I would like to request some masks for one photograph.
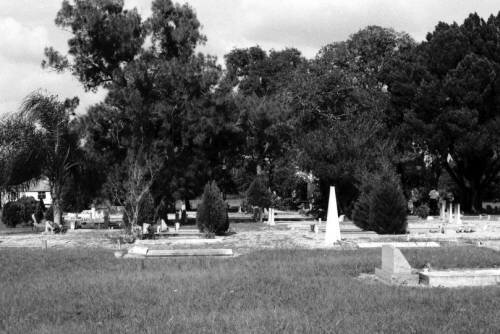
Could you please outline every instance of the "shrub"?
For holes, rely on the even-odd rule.
[[[23,208],[22,204],[16,201],[12,201],[5,204],[3,208],[2,215],[2,219],[4,224],[9,227],[14,227],[19,224],[23,222]]]
[[[430,212],[430,209],[428,205],[426,204],[422,204],[416,208],[415,211],[415,215],[423,219],[425,219],[429,216]]]
[[[46,220],[53,222],[54,220],[54,214],[53,207],[52,205],[45,211],[44,215]]]
[[[37,209],[38,203],[36,199],[32,197],[22,197],[16,201],[20,204],[21,204],[22,208],[22,221],[25,222],[30,222],[32,219],[32,214],[35,213],[36,209]]]
[[[260,211],[262,212],[262,209],[270,206],[272,199],[271,193],[268,188],[265,179],[261,176],[257,176],[254,180],[250,185],[247,191],[247,200],[250,205],[259,207]],[[259,219],[262,220],[262,214],[261,212]]]
[[[214,180],[212,183],[208,183],[205,187],[201,202],[197,211],[197,225],[200,232],[211,233],[218,235],[224,234],[229,228],[229,222],[227,212],[227,207],[222,197],[222,195]]]
[[[42,199],[40,199],[36,208],[35,213],[35,217],[38,223],[40,223],[44,217],[44,213],[46,210],[45,205]]]
[[[368,192],[362,192],[357,201],[355,202],[354,207],[352,214],[352,220],[355,225],[363,230],[371,230],[370,221],[369,223],[370,206],[371,198]]]
[[[396,184],[391,182],[387,183],[382,183],[375,187],[370,197],[370,203],[369,224],[372,230],[380,234],[399,234],[406,233],[407,223],[407,203],[402,191]]]

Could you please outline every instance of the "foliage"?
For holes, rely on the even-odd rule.
[[[254,96],[261,97],[274,95],[280,93],[292,76],[295,69],[306,61],[297,49],[289,48],[280,51],[272,50],[268,53],[258,46],[254,46],[246,49],[234,49],[224,56],[227,70],[226,75],[222,83],[223,88],[232,90],[237,87],[238,92],[245,96]]]
[[[15,201],[9,202],[4,205],[2,213],[2,219],[5,224],[10,227],[14,227],[19,224],[33,221],[32,220],[32,214],[36,212],[38,203],[33,197],[22,197]]]
[[[364,230],[371,230],[379,233],[383,233],[383,229],[378,226],[379,221],[375,222],[370,218],[373,214],[373,206],[372,208],[374,194],[376,190],[388,186],[399,188],[399,177],[390,162],[383,160],[376,163],[377,169],[373,172],[365,172],[360,175],[361,184],[359,186],[359,190],[360,194],[354,205],[352,216],[353,221],[355,225]],[[405,213],[406,216],[406,202],[403,197]],[[382,224],[386,224],[383,221]]]
[[[358,186],[364,173],[375,172],[379,160],[392,160],[397,163],[398,156],[394,154],[395,141],[387,135],[384,113],[390,97],[379,77],[382,65],[396,53],[397,48],[403,48],[414,43],[408,35],[384,28],[371,26],[356,33],[344,42],[330,44],[322,48],[314,60],[297,70],[288,87],[291,98],[290,104],[293,109],[298,162],[299,167],[304,171],[311,172],[318,180],[319,195],[316,209],[326,209],[329,189],[330,185],[335,185],[339,194],[338,198],[340,211],[350,215],[353,201],[359,196]]]
[[[89,1],[64,2],[55,23],[62,28],[72,28],[68,54],[63,55],[50,48],[46,50],[46,59],[43,65],[60,70],[69,70],[77,77],[86,89],[94,90],[102,87],[107,89],[107,96],[104,102],[92,107],[82,119],[86,135],[85,148],[107,172],[103,195],[131,210],[128,214],[131,226],[136,224],[138,206],[143,196],[150,191],[156,204],[194,196],[198,194],[208,176],[218,174],[216,178],[224,178],[227,174],[218,172],[223,170],[223,157],[209,153],[218,151],[216,145],[221,142],[228,143],[224,128],[219,127],[221,122],[207,122],[207,115],[215,115],[217,107],[211,96],[221,70],[212,57],[194,53],[196,46],[204,42],[205,38],[200,31],[200,24],[192,8],[187,5],[178,5],[169,0],[155,0],[152,4],[152,16],[144,21],[136,10],[128,10],[123,7],[123,1],[106,2],[95,0]],[[147,37],[152,43],[143,43]]]
[[[63,189],[71,175],[72,172],[79,163],[78,161],[81,155],[78,143],[79,139],[78,134],[74,132],[71,126],[70,117],[78,104],[78,98],[70,99],[61,102],[56,95],[46,95],[39,92],[34,92],[26,97],[21,108],[20,117],[26,117],[37,129],[40,139],[38,145],[42,153],[41,158],[38,162],[42,168],[42,172],[49,180],[54,209],[54,219],[55,223],[60,224],[62,220],[62,203]]]
[[[45,205],[42,199],[40,199],[37,205],[35,212],[35,217],[37,221],[37,223],[40,223],[44,217],[44,214],[46,210]]]
[[[38,163],[42,153],[39,144],[39,136],[34,125],[25,118],[21,117],[17,114],[11,114],[9,115],[4,115],[0,123],[0,188],[4,189],[21,184],[25,183],[34,178],[39,176],[41,172],[41,164]]]
[[[208,183],[205,187],[201,202],[197,211],[197,225],[201,233],[202,232],[213,233],[217,235],[223,235],[229,228],[229,222],[227,214],[227,206],[222,197],[222,195],[214,180],[212,183]]]
[[[45,220],[47,220],[53,222],[54,222],[54,206],[52,205],[48,207],[45,212],[44,215]]]
[[[425,219],[429,216],[430,212],[430,209],[428,205],[426,204],[422,204],[416,208],[414,212],[417,216],[423,219]]]
[[[36,211],[38,206],[38,202],[35,198],[31,197],[22,197],[17,200],[17,201],[22,207],[22,214],[21,212],[23,222],[28,222],[32,221],[32,216]]]
[[[401,234],[406,233],[407,223],[407,204],[401,189],[396,185],[392,183],[385,183],[377,186],[371,194],[370,206],[369,223],[371,229],[379,234]]]
[[[362,192],[359,196],[354,205],[352,213],[352,219],[354,224],[361,229],[366,231],[371,230],[370,221],[369,222],[370,212],[370,207],[371,199],[370,194],[366,192]]]
[[[406,147],[406,151],[418,150],[425,153],[435,165],[445,169],[459,188],[460,201],[466,211],[477,211],[481,209],[482,198],[487,188],[497,177],[500,170],[500,157],[497,153],[500,142],[500,123],[498,119],[500,108],[498,97],[500,90],[500,60],[498,56],[500,48],[500,13],[485,20],[474,14],[470,14],[462,24],[440,22],[421,45],[408,52],[403,52],[386,64],[386,80],[391,96],[391,104],[388,110],[388,118],[393,124],[395,134]]]
[[[24,208],[22,204],[17,201],[11,201],[13,202],[8,202],[3,206],[2,215],[2,220],[5,225],[9,227],[14,227],[19,224],[23,223],[23,210]]]
[[[152,196],[149,192],[141,199],[137,220],[137,224],[141,226],[144,224],[153,224],[155,220],[155,210],[154,201]]]
[[[250,205],[259,207],[260,209],[267,208],[271,205],[271,192],[270,192],[265,179],[262,175],[258,175],[253,181],[250,185],[247,191],[247,200]]]

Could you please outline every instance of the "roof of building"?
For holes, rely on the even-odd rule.
[[[48,179],[44,178],[43,178],[39,180],[33,181],[33,183],[30,182],[30,184],[26,191],[27,192],[50,192],[50,185]]]

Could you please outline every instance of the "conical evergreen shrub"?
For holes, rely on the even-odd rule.
[[[200,232],[204,232],[213,233],[217,235],[223,235],[229,228],[229,221],[227,215],[227,207],[222,197],[222,195],[214,180],[213,182],[205,185],[202,201],[198,207],[197,214],[197,225]]]
[[[369,193],[363,191],[360,195],[357,201],[355,202],[354,207],[352,214],[352,218],[354,225],[366,231],[371,230],[369,219],[371,199]]]
[[[250,205],[258,207],[258,219],[262,222],[262,212],[264,208],[268,208],[271,204],[272,200],[271,193],[268,188],[267,183],[263,176],[257,176],[250,185],[247,191],[247,200]]]
[[[390,183],[382,183],[377,186],[371,194],[370,204],[369,223],[371,229],[379,234],[402,234],[406,233],[407,227],[407,202],[401,189],[396,184],[388,182]]]

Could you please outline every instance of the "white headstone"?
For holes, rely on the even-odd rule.
[[[456,206],[456,215],[455,220],[457,224],[460,224],[461,223],[460,210],[460,205],[459,202]]]
[[[446,220],[446,203],[447,202],[443,201],[441,203],[441,208],[440,217],[443,221]]]
[[[448,213],[448,222],[451,223],[453,222],[453,205],[450,201]]]
[[[268,224],[271,225],[275,225],[274,208],[269,208],[268,213]]]
[[[161,219],[161,231],[164,232],[162,231],[167,231],[168,229],[168,227],[165,221],[163,220],[165,219]]]
[[[341,240],[339,221],[336,198],[335,187],[331,186],[330,189],[329,202],[327,216],[326,226],[325,243],[330,244],[334,243]]]

